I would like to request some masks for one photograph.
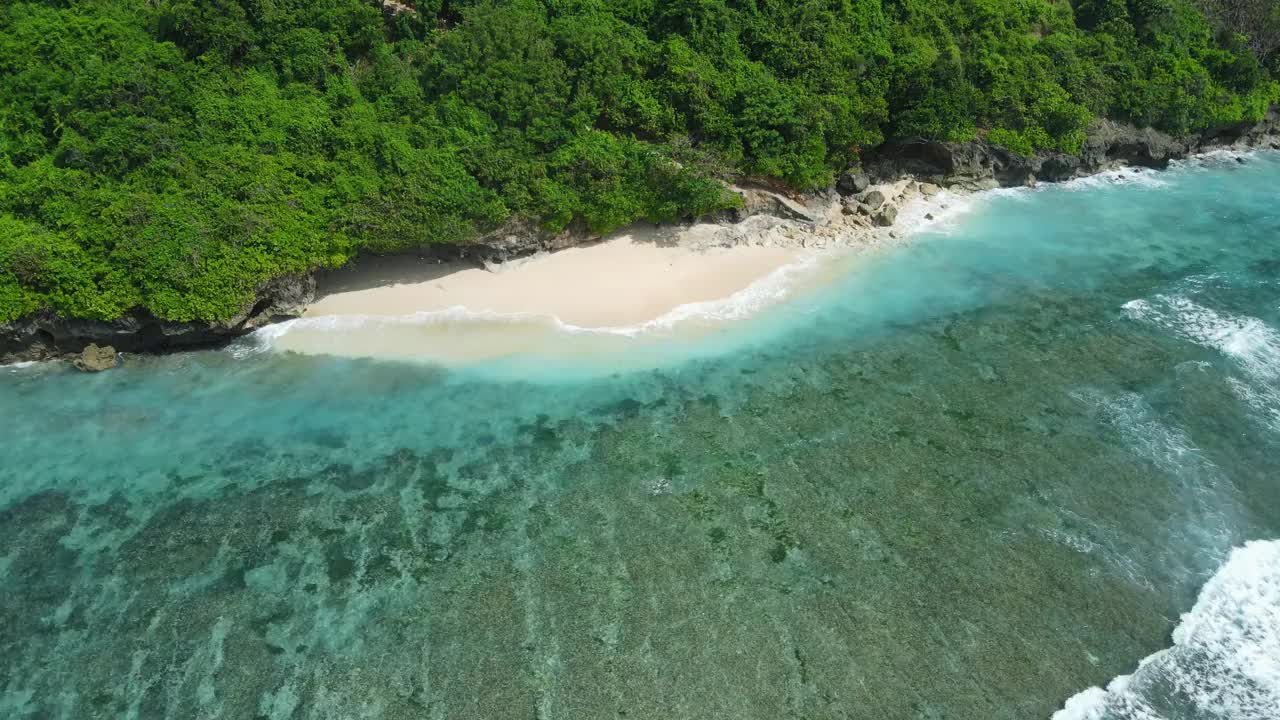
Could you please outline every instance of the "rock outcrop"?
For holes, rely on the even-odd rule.
[[[520,219],[514,219],[462,246],[429,246],[417,255],[426,255],[442,260],[469,259],[488,265],[502,262],[542,252],[553,252],[601,239],[601,235],[590,231],[584,224],[576,223],[559,232],[549,232],[535,223]],[[738,185],[730,185],[727,189],[741,198],[738,207],[726,209],[701,218],[700,221],[730,225],[740,223],[751,217],[766,216],[800,222],[815,222],[823,212],[761,184],[744,182]],[[826,206],[826,198],[806,198],[822,208]]]
[[[78,369],[85,372],[100,372],[114,368],[117,363],[117,352],[112,346],[100,346],[91,342],[74,360],[74,366]]]
[[[705,219],[727,223],[738,223],[748,218],[762,215],[802,222],[814,222],[819,214],[802,203],[779,192],[761,185],[743,184],[730,186],[729,190],[741,197],[741,206],[727,210]]]
[[[1152,129],[1141,129],[1104,120],[1094,122],[1078,154],[1047,152],[1026,156],[981,141],[947,142],[911,138],[892,141],[865,154],[862,169],[879,182],[911,175],[933,185],[970,190],[1032,185],[1038,182],[1059,182],[1125,165],[1159,169],[1167,168],[1169,162],[1217,147],[1232,146],[1272,146],[1280,124],[1280,113],[1273,109],[1262,122],[1250,125],[1226,126],[1183,138],[1176,138]]]
[[[124,352],[158,352],[216,345],[275,321],[298,316],[315,299],[315,277],[310,274],[279,277],[259,287],[255,303],[237,317],[221,322],[173,322],[160,319],[144,311],[133,311],[111,322],[60,317],[48,311],[0,324],[0,363],[68,357],[73,359],[91,345],[108,346]]]

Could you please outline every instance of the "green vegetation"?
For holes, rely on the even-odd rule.
[[[675,220],[729,205],[719,179],[741,175],[769,177],[800,189],[821,187],[862,149],[899,135],[965,140],[981,135],[1020,152],[1078,148],[1091,117],[1106,116],[1176,132],[1259,118],[1279,93],[1270,73],[1276,42],[1243,34],[1252,24],[1223,0],[1092,0],[615,0],[418,0],[416,11],[392,12],[366,0],[49,0],[7,3],[0,11],[0,321],[47,307],[64,315],[107,320],[139,306],[169,320],[222,320],[243,311],[259,285],[273,276],[343,263],[358,252],[464,242],[510,221],[538,223],[553,232],[577,224],[601,233],[639,219]],[[1274,0],[1250,0],[1267,17],[1276,20]]]

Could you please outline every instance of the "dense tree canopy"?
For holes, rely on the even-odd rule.
[[[862,149],[899,135],[961,140],[982,136],[1020,152],[1078,148],[1091,117],[1105,116],[1176,132],[1259,118],[1280,93],[1271,78],[1277,25],[1258,25],[1256,34],[1226,0],[671,0],[423,0],[394,8],[365,0],[49,0],[6,3],[0,10],[0,321],[48,307],[67,316],[107,319],[139,306],[169,320],[213,320],[235,316],[271,276],[342,264],[356,253],[465,241],[515,218],[555,231],[575,223],[603,232],[639,219],[675,220],[730,203],[717,180],[742,175],[769,177],[800,189],[821,187]],[[1252,16],[1276,21],[1275,0],[1249,0]]]

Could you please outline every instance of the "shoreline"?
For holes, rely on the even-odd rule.
[[[674,233],[674,243],[659,244],[657,230],[637,226],[592,244],[536,255],[487,268],[461,263],[436,263],[408,258],[370,258],[318,284],[318,298],[300,315],[304,318],[335,316],[395,317],[422,313],[440,313],[460,308],[475,315],[552,317],[567,325],[590,329],[636,326],[651,322],[683,305],[715,301],[741,291],[770,274],[802,259],[803,252],[783,246],[697,249],[688,246],[684,233]]]
[[[835,265],[820,261],[821,251],[765,246],[695,249],[683,244],[663,246],[637,241],[633,230],[592,245],[523,259],[488,269],[440,265],[437,279],[329,293],[295,320],[263,328],[248,339],[260,349],[348,357],[374,358],[465,365],[519,357],[529,361],[607,359],[614,370],[632,366],[688,343],[722,333],[822,281]],[[350,279],[382,271],[376,266],[352,271]]]
[[[949,205],[985,191],[1079,180],[1126,169],[1163,171],[1173,163],[1223,153],[1280,149],[1275,131],[1280,125],[1280,113],[1274,112],[1255,126],[1178,140],[1130,129],[1140,140],[1096,140],[1078,156],[1051,153],[1032,157],[1012,156],[1008,151],[979,142],[884,145],[869,153],[864,169],[853,176],[848,171],[828,190],[792,197],[751,184],[732,188],[744,198],[743,208],[690,224],[647,226],[652,234],[664,237],[660,246],[675,245],[692,252],[757,247],[806,251],[876,245],[903,240],[951,212]],[[219,347],[266,327],[306,316],[310,307],[324,303],[324,295],[316,296],[316,278],[347,271],[352,265],[335,271],[277,278],[260,288],[257,302],[241,316],[217,323],[182,323],[162,321],[138,309],[115,321],[94,321],[59,317],[47,312],[0,324],[0,367],[25,362],[74,357],[89,344],[108,345],[121,352],[156,354]],[[443,247],[427,246],[414,253],[358,258],[352,264],[373,259],[395,264],[416,256],[419,263],[472,258],[469,269],[476,269],[476,259],[491,271],[560,251],[602,245],[601,238],[562,235],[556,237],[506,238],[506,242]],[[930,147],[944,155],[921,161],[919,147]],[[619,232],[637,232],[637,225]],[[845,187],[852,177],[856,187]],[[1045,178],[1036,176],[1045,167]]]
[[[753,202],[783,205],[792,216],[756,215],[731,225],[700,223],[684,226],[633,225],[598,241],[485,266],[412,257],[369,258],[320,278],[316,298],[295,321],[259,331],[253,339],[273,350],[327,355],[468,364],[521,355],[561,359],[577,354],[615,357],[624,364],[635,360],[624,355],[651,352],[654,344],[678,338],[685,343],[726,331],[729,325],[757,315],[795,295],[824,287],[851,266],[835,259],[910,236],[962,200],[961,196],[912,179],[868,186],[858,199],[828,196],[804,205],[764,189],[741,189]],[[566,344],[566,332],[576,338]]]
[[[890,246],[965,214],[993,192],[1016,192],[1022,188],[946,189],[913,179],[900,179],[892,183],[868,185],[860,194],[789,208],[816,218],[808,221],[769,215],[752,217],[733,225],[633,226],[599,241],[486,266],[399,256],[369,258],[320,279],[319,298],[294,322],[268,328],[258,334],[272,349],[317,354],[461,362],[487,360],[525,352],[544,352],[564,333],[613,335],[615,341],[591,340],[583,346],[593,351],[625,351],[638,345],[618,345],[617,338],[653,333],[655,341],[695,338],[760,313],[794,295],[821,288],[853,267],[859,250]],[[1134,167],[1116,167],[1070,181],[1084,184],[1150,182],[1160,171]],[[893,225],[879,224],[877,213],[890,208],[897,214]],[[878,193],[877,210],[867,210],[863,198]],[[1244,157],[1229,150],[1213,150],[1197,158],[1223,153],[1242,161]]]

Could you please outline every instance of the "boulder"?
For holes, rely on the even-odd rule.
[[[110,346],[101,346],[91,343],[74,359],[74,366],[78,369],[85,372],[99,372],[111,369],[116,366],[117,359],[115,349]]]
[[[873,213],[881,208],[884,204],[886,199],[883,193],[878,190],[872,190],[865,195],[861,200],[862,204],[868,211]]]
[[[930,198],[935,196],[941,192],[941,188],[939,186],[932,183],[922,183],[919,188],[922,195],[927,198]]]
[[[896,221],[898,210],[892,206],[885,206],[875,218],[877,224],[883,227],[887,227],[893,225]]]
[[[848,196],[864,192],[870,186],[870,180],[866,174],[859,172],[846,172],[841,175],[837,181],[837,191],[842,195]]]

